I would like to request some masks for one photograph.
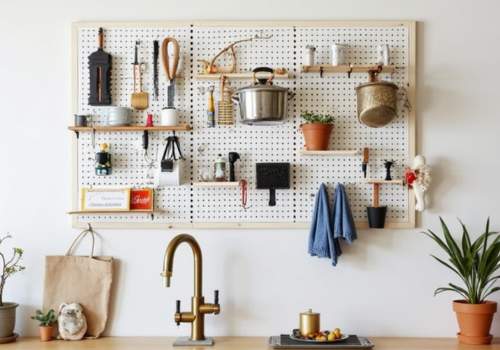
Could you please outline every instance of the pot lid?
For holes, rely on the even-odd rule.
[[[236,92],[237,93],[248,91],[268,91],[273,92],[271,91],[283,92],[287,92],[289,88],[286,88],[278,86],[266,84],[255,84],[257,85],[252,85],[238,89]]]
[[[361,84],[355,88],[357,90],[364,87],[369,86],[380,86],[384,85],[387,86],[395,88],[393,89],[398,89],[398,86],[395,84],[391,82],[387,81],[376,81],[374,82],[368,82]]]
[[[303,312],[300,314],[303,315],[312,316],[319,315],[319,313],[313,312],[312,309],[307,310],[309,311]]]

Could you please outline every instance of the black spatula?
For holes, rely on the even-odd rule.
[[[269,189],[270,191],[269,206],[276,206],[276,189],[290,189],[290,163],[256,163],[256,172],[257,180],[256,189]]]
[[[112,56],[103,50],[104,44],[104,35],[103,28],[99,28],[98,37],[99,45],[98,50],[89,55],[88,59],[89,61],[90,92],[89,97],[89,105],[98,106],[111,105],[110,81],[111,77],[111,66]]]

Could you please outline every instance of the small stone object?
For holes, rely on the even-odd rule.
[[[63,340],[81,340],[85,334],[87,330],[87,322],[81,305],[77,303],[72,303],[68,304],[64,303],[59,306],[58,321],[58,328],[60,336]]]

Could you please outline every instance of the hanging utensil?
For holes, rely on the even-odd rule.
[[[179,63],[180,50],[178,42],[175,38],[168,37],[163,40],[161,49],[162,53],[162,61],[165,72],[169,82],[167,93],[167,108],[174,108],[175,86],[175,80]],[[171,45],[172,49],[171,55],[170,52],[169,45]]]
[[[147,92],[142,92],[142,81],[141,76],[143,65],[142,63],[139,63],[138,56],[138,49],[141,41],[136,41],[135,44],[134,60],[133,67],[134,82],[133,87],[134,85],[134,91],[131,96],[131,107],[137,110],[142,110],[147,109],[149,104],[148,99],[149,101],[149,96]]]
[[[104,33],[103,28],[99,28],[98,37],[98,50],[94,52],[88,57],[89,67],[89,77],[90,84],[89,105],[96,106],[111,105],[110,81],[111,75],[111,68],[112,56],[103,50],[104,44]]]
[[[159,93],[158,72],[158,68],[159,48],[159,41],[154,39],[153,44],[153,76],[154,94],[154,98],[156,102],[158,99]]]
[[[290,163],[257,163],[256,166],[256,189],[269,189],[270,193],[269,202],[269,206],[276,206],[276,189],[290,189]]]

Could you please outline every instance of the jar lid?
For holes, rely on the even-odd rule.
[[[309,311],[303,312],[302,311],[301,315],[308,315],[310,316],[315,315],[319,315],[319,313],[311,311],[313,310],[311,309],[307,310]]]

